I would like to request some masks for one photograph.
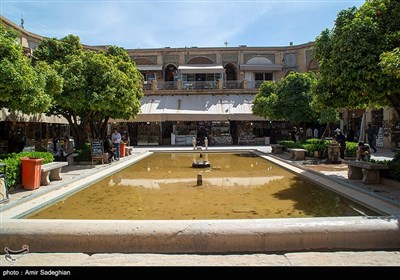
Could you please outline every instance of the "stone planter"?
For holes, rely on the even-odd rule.
[[[314,157],[320,159],[322,156],[322,152],[320,151],[314,151]]]

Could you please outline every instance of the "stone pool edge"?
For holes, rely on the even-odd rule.
[[[348,217],[300,218],[241,220],[175,220],[171,221],[81,220],[34,220],[14,219],[15,215],[7,214],[11,209],[1,211],[0,246],[16,249],[20,248],[24,245],[28,245],[30,252],[62,252],[113,253],[117,252],[132,253],[219,253],[322,251],[345,250],[371,250],[388,249],[392,250],[400,248],[400,225],[398,215],[374,217]],[[133,163],[137,157],[115,168],[119,170],[124,167]],[[296,171],[293,167],[287,167],[304,175],[307,171],[300,169]],[[105,176],[101,171],[96,176]],[[29,208],[31,201],[24,203]]]

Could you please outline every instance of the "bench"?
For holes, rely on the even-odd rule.
[[[284,146],[279,144],[272,144],[270,145],[272,149],[272,153],[279,154],[283,153],[283,150]]]
[[[67,161],[68,165],[74,165],[75,161],[75,159],[73,159],[79,155],[78,153],[70,153],[72,154],[68,154],[67,157]]]
[[[351,180],[362,180],[362,183],[367,184],[379,184],[380,182],[380,170],[384,170],[389,169],[388,166],[384,165],[367,162],[353,161],[345,161],[342,163],[344,163],[348,165],[348,178]]]
[[[292,148],[294,149],[289,149],[290,153],[291,153],[291,157],[289,158],[296,160],[305,160],[305,154],[307,151],[308,150],[304,149]]]
[[[41,167],[41,185],[42,185],[46,186],[50,184],[50,179],[51,181],[56,180],[62,180],[61,175],[61,170],[63,166],[67,166],[69,164],[66,162],[50,162],[52,163],[43,164]]]
[[[104,161],[105,153],[100,154],[102,155],[93,155],[92,158],[92,165],[95,163],[93,162],[97,160],[102,162],[102,164],[106,163]],[[108,154],[107,152],[107,156],[108,158]]]

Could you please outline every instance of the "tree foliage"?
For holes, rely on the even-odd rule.
[[[319,62],[320,78],[315,92],[319,101],[329,107],[366,108],[364,107],[390,105],[400,114],[400,80],[398,76],[394,75],[396,70],[391,62],[399,53],[394,49],[400,46],[400,0],[367,0],[365,4],[358,9],[352,8],[341,11],[338,15],[332,30],[324,30],[316,40],[314,55]]]
[[[53,97],[60,93],[62,88],[62,80],[55,71],[44,62],[37,64],[34,68],[31,64],[31,59],[25,56],[17,34],[11,30],[7,30],[0,25],[0,100],[3,107],[12,110],[19,110],[26,114],[46,112],[52,103]]]
[[[396,48],[391,52],[386,52],[381,55],[381,59],[380,66],[381,66],[384,73],[390,77],[394,79],[400,79],[400,48]]]
[[[315,73],[294,73],[296,72],[290,74],[283,79],[276,83],[268,81],[263,83],[260,88],[259,92],[256,96],[253,102],[253,113],[273,120],[287,120],[294,124],[299,124],[305,122],[311,122],[317,119],[317,115],[314,109],[310,106],[313,99],[312,89],[316,81]]]
[[[275,120],[280,119],[275,113],[275,105],[277,101],[276,89],[277,87],[276,83],[272,81],[264,81],[260,86],[258,94],[254,98],[252,110],[255,115],[261,116]]]
[[[140,99],[142,95],[142,77],[124,49],[117,47],[110,47],[105,51],[96,52],[88,50],[83,50],[78,37],[70,35],[60,40],[48,39],[43,42],[35,53],[39,59],[48,61],[64,79],[63,93],[57,97],[50,113],[62,115],[69,121],[74,137],[77,141],[77,145],[80,145],[89,138],[103,138],[106,132],[108,120],[112,118],[119,118],[128,119],[135,116],[140,108]],[[85,127],[90,126],[91,135],[86,135]]]

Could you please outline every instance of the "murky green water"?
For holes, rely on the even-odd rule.
[[[71,196],[28,217],[32,219],[132,219],[137,220],[168,219],[231,219],[338,216],[358,216],[360,211],[371,215],[375,214],[323,188],[312,184],[268,161],[259,157],[225,153],[217,154],[205,154],[200,158],[199,153],[171,154],[160,153],[151,156]],[[191,167],[194,160],[209,160],[212,168],[200,169]],[[202,175],[203,185],[197,186],[198,174]]]

